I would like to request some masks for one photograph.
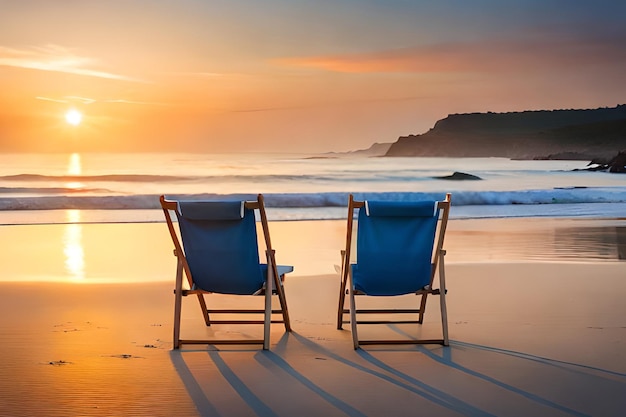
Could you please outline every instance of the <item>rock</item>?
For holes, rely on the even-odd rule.
[[[574,169],[574,171],[584,170],[587,171],[606,171],[610,173],[626,173],[626,150],[620,152],[614,157],[607,162],[600,160],[593,160],[588,164],[588,168],[582,169]]]
[[[609,162],[608,167],[608,171],[611,173],[626,173],[626,151],[621,151]]]
[[[588,168],[580,169],[573,169],[573,171],[606,171],[607,169],[607,165],[605,164],[590,163],[589,165],[588,163]]]
[[[481,180],[483,179],[479,177],[471,174],[460,172],[455,172],[451,175],[445,176],[432,177],[436,179],[453,180]]]
[[[541,156],[533,158],[535,160],[557,160],[588,161],[592,161],[596,159],[594,157],[587,154],[576,152],[559,152],[561,153],[556,153],[545,156]]]

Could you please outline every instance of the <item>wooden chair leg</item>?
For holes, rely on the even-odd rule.
[[[198,292],[197,296],[198,300],[203,316],[206,326],[211,326],[211,322],[210,317],[205,299],[203,294]]]
[[[182,299],[182,277],[183,271],[182,262],[179,260],[177,263],[176,279],[175,284],[175,298],[173,332],[173,349],[179,349],[180,345],[180,323],[181,319]]]
[[[290,332],[292,331],[288,310],[286,298],[284,293],[284,289],[282,284],[282,280],[285,277],[279,277],[279,279],[274,281],[274,285],[276,286],[276,290],[279,301],[281,307],[284,325],[285,327],[285,331]]]
[[[268,351],[270,343],[271,317],[272,313],[272,298],[274,279],[274,270],[272,266],[268,264],[268,273],[266,281],[265,298],[264,328],[263,349]]]
[[[418,322],[419,324],[423,324],[425,310],[428,293],[427,293],[422,294],[419,310]]]
[[[351,329],[353,341],[353,345],[355,350],[359,348],[359,343],[357,329],[356,309],[355,302],[355,298],[353,281],[351,271],[350,274],[350,291],[349,289],[350,297],[350,317]]]
[[[275,250],[266,250],[266,257],[268,270],[268,274],[271,271],[273,287],[272,288],[276,290],[276,294],[278,297],[286,333],[292,331],[288,309],[283,285],[284,279],[284,274],[281,276],[278,275],[278,270],[276,266],[275,255]],[[269,295],[273,294],[273,290],[271,290]]]
[[[442,322],[443,342],[444,346],[449,346],[448,325],[446,299],[445,269],[444,264],[444,258],[445,252],[443,252],[440,258],[439,272],[440,286],[440,298],[441,318]]]
[[[337,322],[337,329],[342,331],[343,327],[343,319],[344,315],[343,312],[345,308],[345,303],[346,283],[347,275],[345,270],[347,263],[345,259],[345,250],[342,250],[341,253],[341,269],[339,297],[338,305]]]

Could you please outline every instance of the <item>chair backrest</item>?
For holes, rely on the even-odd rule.
[[[176,250],[184,252],[183,264],[191,285],[196,289],[225,294],[253,294],[263,287],[265,280],[264,271],[268,270],[260,265],[255,216],[255,209],[262,207],[262,200],[255,202],[233,201],[218,202],[214,201],[176,201],[174,205],[167,206],[171,211],[174,207],[179,226],[181,245],[171,222],[171,218],[162,200],[162,203]],[[266,235],[266,243],[269,244],[269,239]]]
[[[386,296],[413,293],[432,283],[436,263],[443,241],[447,219],[449,204],[449,195],[444,202],[432,201],[406,202],[366,201],[359,205],[357,229],[357,263],[352,266],[355,289],[370,295]],[[440,227],[438,240],[437,235],[438,223]],[[444,212],[440,219],[442,209]]]

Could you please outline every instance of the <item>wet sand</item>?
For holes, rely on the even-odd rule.
[[[170,282],[175,267],[171,241],[164,223],[101,223],[85,224],[0,225],[0,262],[3,266],[0,276],[0,281],[25,281],[93,283]],[[626,219],[509,218],[505,219],[471,219],[450,221],[446,238],[447,263],[526,262],[612,262],[626,260]],[[280,263],[295,265],[294,277],[334,274],[336,264],[340,263],[340,251],[345,244],[345,220],[325,220],[321,221],[291,221],[271,222],[272,241]]]

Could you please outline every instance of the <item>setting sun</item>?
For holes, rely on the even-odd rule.
[[[79,125],[81,123],[83,115],[79,111],[75,109],[71,109],[65,114],[65,118],[67,122],[68,123],[75,126]]]

